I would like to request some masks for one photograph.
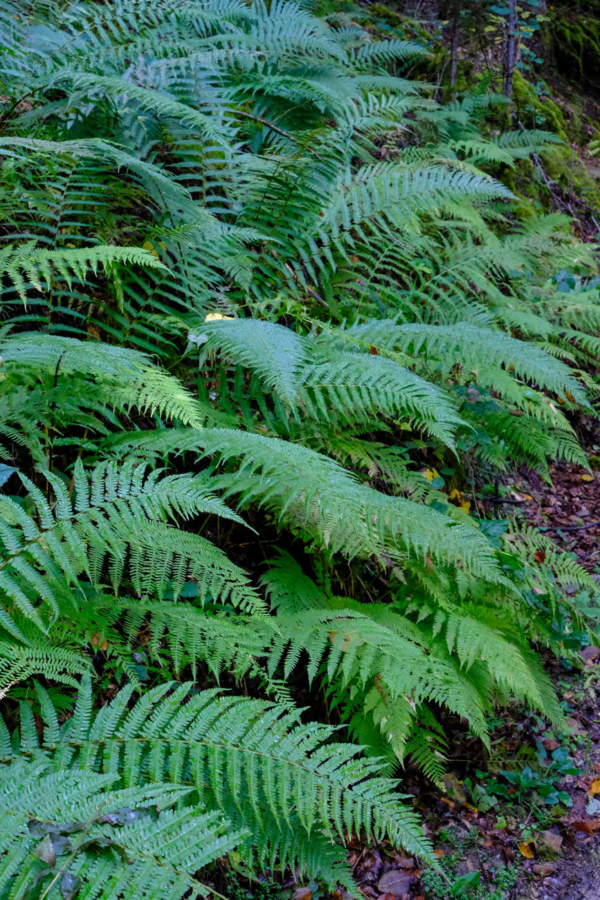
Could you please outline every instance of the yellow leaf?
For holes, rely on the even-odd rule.
[[[588,474],[582,474],[581,476],[581,480],[588,482],[590,482],[594,480],[592,475]]]
[[[588,793],[593,796],[600,793],[600,777],[593,780]]]
[[[534,842],[519,842],[519,850],[522,856],[528,859],[534,858]]]
[[[440,477],[438,471],[434,469],[425,468],[420,471],[428,481],[431,482],[436,478]]]
[[[460,491],[456,489],[452,489],[449,495],[449,499],[458,501],[457,505],[467,513],[470,511],[471,506],[471,502],[466,499],[464,492]]]
[[[205,322],[220,320],[232,320],[234,317],[223,315],[219,313],[208,313],[205,318]]]
[[[142,246],[143,246],[143,248],[151,253],[158,259],[160,258],[158,253],[155,249],[152,243],[148,240],[146,240]]]

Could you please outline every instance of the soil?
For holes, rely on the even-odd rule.
[[[414,806],[421,814],[449,879],[447,890],[440,881],[432,886],[414,862],[384,846],[367,848],[358,844],[350,850],[348,858],[361,892],[367,900],[482,900],[489,896],[491,900],[600,900],[600,649],[592,646],[583,649],[580,668],[569,668],[553,657],[547,657],[547,666],[569,714],[569,733],[558,735],[536,717],[515,709],[513,718],[500,719],[494,734],[495,759],[489,760],[478,743],[461,734],[458,722],[451,743],[456,747],[444,794],[415,775],[413,785],[410,772],[403,784],[415,797]],[[600,582],[600,471],[559,464],[551,469],[552,485],[526,471],[516,479],[505,497],[510,503],[495,505],[500,515],[517,515],[544,531],[563,550],[575,553],[583,566]],[[522,827],[533,814],[527,807],[500,806],[483,813],[475,806],[464,781],[478,768],[486,771],[506,767],[502,760],[533,752],[540,741],[549,753],[565,744],[579,774],[566,776],[559,786],[571,796],[572,807],[564,806],[542,826],[547,831],[535,830],[532,842],[522,840]],[[480,886],[452,893],[457,878],[479,871]],[[592,466],[600,463],[593,450],[590,456]],[[589,807],[597,792],[599,805]]]

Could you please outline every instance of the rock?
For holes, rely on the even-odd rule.
[[[584,735],[587,733],[586,730],[580,722],[576,719],[571,717],[567,721],[567,726],[572,729],[573,734],[578,735]]]
[[[579,654],[587,661],[594,661],[600,654],[600,648],[594,645],[584,648]]]
[[[551,831],[545,831],[541,837],[541,844],[555,853],[560,853],[562,846],[563,838],[559,835]]]
[[[533,867],[533,872],[538,875],[545,877],[554,874],[558,869],[557,863],[553,862],[542,862],[544,863],[535,864]]]
[[[451,772],[444,774],[443,780],[449,795],[453,800],[459,803],[464,803],[468,799],[461,783],[455,774]]]
[[[394,899],[400,897],[409,891],[412,880],[411,876],[401,869],[394,869],[383,875],[379,880],[377,886],[382,894],[389,894],[393,895]]]

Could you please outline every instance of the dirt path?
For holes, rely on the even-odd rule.
[[[598,900],[600,896],[600,845],[593,848],[575,848],[571,854],[562,857],[557,863],[557,869],[555,874],[547,877],[537,883],[528,885],[520,883],[510,897],[516,900]]]

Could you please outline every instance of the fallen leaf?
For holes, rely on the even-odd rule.
[[[591,645],[580,651],[580,655],[587,661],[594,661],[600,654],[600,648],[594,645]]]
[[[600,792],[600,777],[593,780],[588,792],[592,797]]]
[[[157,252],[152,243],[148,239],[143,243],[142,247],[153,255],[158,259],[160,259],[159,253]]]
[[[582,480],[586,482],[590,482],[594,480],[593,476],[589,474],[583,474],[580,476]]]
[[[102,651],[105,651],[108,647],[108,642],[106,638],[101,638],[100,634],[96,632],[92,636],[91,642],[93,646],[99,646]]]
[[[434,849],[433,855],[437,858],[441,858],[445,856],[444,851],[440,849],[436,849],[435,851]]]
[[[589,801],[586,806],[586,812],[589,816],[594,817],[600,816],[600,801],[592,797]]]
[[[534,857],[534,842],[519,842],[519,849],[520,853],[524,858],[530,859]]]
[[[540,551],[536,551],[533,555],[534,560],[541,564],[545,561],[546,555],[544,551],[542,550],[538,550]]]
[[[233,316],[228,316],[218,313],[208,313],[205,318],[205,322],[215,321],[220,320],[233,320]]]
[[[300,887],[295,890],[292,895],[292,900],[312,900],[313,896],[313,893],[311,889],[307,887]]]
[[[584,832],[591,835],[600,830],[600,818],[592,818],[585,820],[581,818],[579,813],[575,814],[571,814],[563,817],[560,820],[563,824],[579,832]]]
[[[401,896],[409,891],[412,880],[411,876],[399,868],[398,870],[392,870],[384,874],[379,880],[377,884],[378,890],[385,894],[391,894],[395,897]]]
[[[466,497],[464,492],[456,489],[452,489],[449,494],[449,499],[452,501],[456,501],[456,505],[457,505],[466,512],[468,513],[471,507],[471,503]]]

